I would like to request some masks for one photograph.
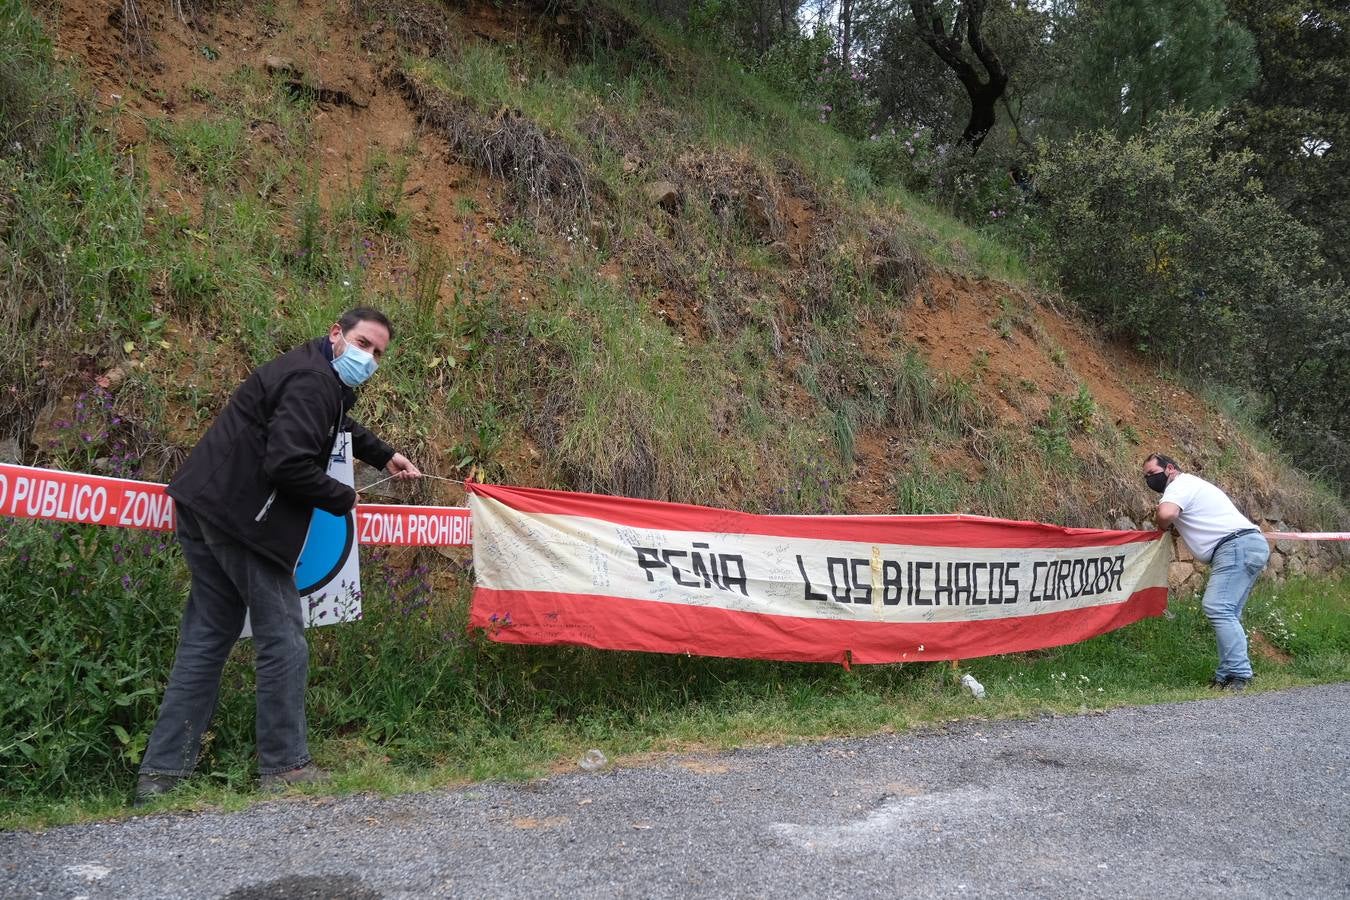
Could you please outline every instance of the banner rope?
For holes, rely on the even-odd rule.
[[[1350,541],[1350,532],[1262,532],[1263,536],[1269,540],[1333,541]]]
[[[429,479],[442,481],[460,485],[465,485],[464,481],[427,473],[421,473],[418,477],[401,480],[408,481],[422,479]],[[399,474],[394,474],[367,485],[358,490],[364,491],[373,488],[392,480],[399,478]]]

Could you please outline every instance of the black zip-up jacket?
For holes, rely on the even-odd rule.
[[[167,486],[167,493],[177,502],[262,555],[293,570],[299,558],[315,507],[340,516],[350,511],[355,503],[355,490],[327,475],[328,463],[339,428],[352,430],[354,457],[378,468],[385,468],[395,450],[346,416],[356,399],[353,391],[343,384],[331,364],[332,350],[328,336],[307,342],[253,371],[236,391]]]

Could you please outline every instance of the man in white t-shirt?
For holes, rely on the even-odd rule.
[[[1201,606],[1216,633],[1219,661],[1211,686],[1239,692],[1250,684],[1252,673],[1246,635],[1239,621],[1252,587],[1269,559],[1270,546],[1258,527],[1240,512],[1220,488],[1198,477],[1182,472],[1173,458],[1154,453],[1146,459],[1143,470],[1147,486],[1162,495],[1155,518],[1160,529],[1174,526],[1197,560],[1210,564],[1210,575]]]

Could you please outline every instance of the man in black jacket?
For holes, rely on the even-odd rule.
[[[264,789],[323,779],[326,775],[312,763],[307,747],[305,704],[308,650],[294,573],[315,507],[341,517],[356,504],[356,491],[326,474],[338,432],[351,431],[354,456],[401,479],[421,477],[416,465],[346,416],[355,401],[354,389],[373,374],[393,335],[389,320],[377,310],[361,307],[346,312],[325,336],[306,343],[251,372],[166,488],[176,503],[178,538],[192,577],[175,662],[157,720],[140,767],[135,799],[140,804],[173,788],[195,768],[204,733],[215,711],[223,665],[249,613],[255,650],[257,754]]]

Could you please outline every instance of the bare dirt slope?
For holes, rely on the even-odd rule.
[[[152,133],[152,123],[186,122],[213,114],[210,88],[245,67],[283,73],[316,93],[309,147],[321,203],[331,207],[360,183],[373,157],[407,159],[402,191],[413,239],[436,248],[454,265],[471,258],[506,303],[526,308],[547,294],[547,281],[572,252],[567,242],[545,235],[542,251],[529,255],[502,235],[515,216],[505,183],[459,158],[441,135],[419,125],[418,112],[390,77],[408,40],[438,41],[434,7],[409,3],[401,18],[376,22],[322,0],[299,0],[214,7],[110,0],[62,0],[46,10],[60,54],[79,66],[98,105],[116,112],[109,120],[121,145],[145,165],[153,194],[168,210],[200,215],[205,187],[182,175]],[[1251,514],[1270,523],[1294,522],[1300,515],[1302,486],[1218,413],[1155,363],[1123,347],[1107,343],[1045,296],[1024,287],[926,267],[893,305],[859,317],[856,340],[864,357],[884,361],[915,347],[930,367],[961,381],[998,424],[1028,433],[1041,429],[1081,391],[1090,395],[1095,418],[1129,443],[1123,455],[1107,459],[1076,429],[1065,432],[1077,455],[1089,461],[1075,490],[1101,526],[1142,519],[1148,505],[1133,470],[1120,461],[1156,449],[1171,452],[1232,486]],[[766,199],[754,216],[784,267],[763,281],[786,328],[799,301],[790,288],[809,274],[811,250],[830,234],[830,209],[807,191],[785,190]],[[895,511],[895,473],[911,449],[903,428],[863,424],[858,430],[846,498],[853,513]],[[454,22],[475,41],[524,41],[541,20],[506,5],[457,3]],[[654,314],[691,345],[714,339],[692,290],[672,279],[644,293]],[[979,428],[936,449],[932,464],[973,481],[991,466]],[[521,483],[542,483],[550,477],[532,433],[523,428],[500,453],[502,477]],[[713,155],[692,150],[667,171],[694,184],[743,171]],[[817,402],[788,377],[801,361],[790,340],[778,366],[783,402],[806,415]],[[371,246],[371,271],[391,280],[405,275],[410,262],[402,250]],[[596,274],[618,285],[654,282],[640,278],[633,256],[616,253]],[[246,140],[255,147],[279,140],[272,122],[249,122]],[[432,423],[425,452],[445,453],[457,436]],[[299,190],[294,179],[270,186],[274,203]],[[177,340],[203,340],[203,329],[178,322]],[[449,280],[437,288],[441,303],[451,303]]]

